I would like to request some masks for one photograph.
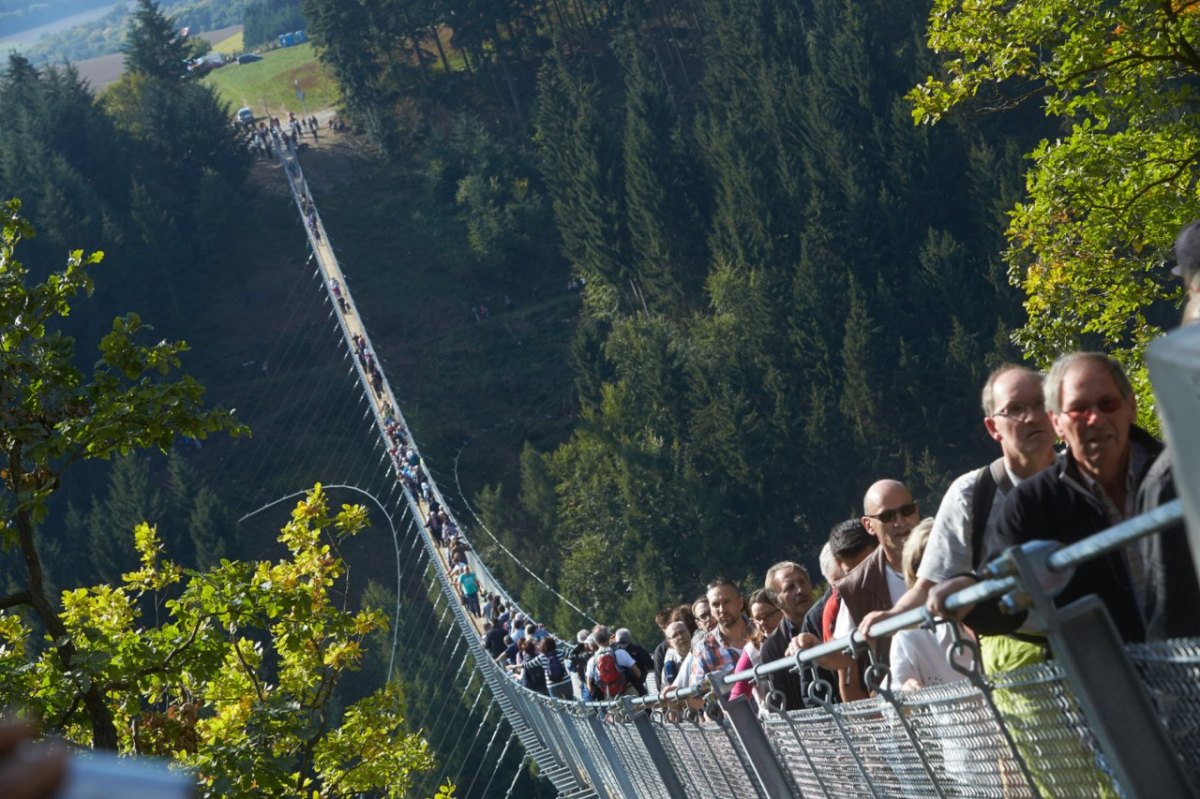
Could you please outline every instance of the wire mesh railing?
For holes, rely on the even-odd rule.
[[[976,665],[958,682],[910,691],[893,691],[882,681],[874,698],[842,704],[823,703],[819,690],[809,708],[777,712],[756,709],[750,698],[728,700],[728,685],[739,680],[763,681],[771,671],[809,668],[818,658],[841,651],[862,652],[865,640],[857,633],[756,670],[714,679],[666,698],[657,696],[589,704],[553,698],[524,688],[484,650],[475,618],[465,608],[429,531],[418,526],[416,534],[465,648],[463,667],[476,669],[527,754],[562,796],[597,797],[986,797],[1117,796],[1146,794],[1147,780],[1130,781],[1130,747],[1112,754],[1111,736],[1098,735],[1095,691],[1071,657],[1000,674],[983,676]],[[1200,784],[1200,641],[1187,640],[1133,646],[1115,656],[1135,664],[1137,678],[1123,688],[1130,696],[1147,696],[1154,722],[1128,732],[1165,743],[1167,770],[1179,769],[1166,794]],[[1178,503],[1044,558],[1047,568],[1061,570],[1178,522],[1182,511]],[[318,215],[310,206],[306,228],[348,345],[367,336]],[[994,568],[993,578],[950,599],[949,608],[1036,590],[1020,555]],[[395,419],[407,428],[387,380],[374,379],[356,358],[355,367],[384,442]],[[871,630],[877,636],[940,622],[921,609],[897,617]],[[471,548],[468,558],[482,582],[516,612],[521,607]],[[289,184],[298,203],[306,191],[297,161],[285,154]],[[426,519],[428,505],[406,484],[402,495],[415,520]],[[433,477],[426,471],[432,499],[447,508]]]

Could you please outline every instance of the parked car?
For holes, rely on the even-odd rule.
[[[263,57],[260,55],[252,53],[248,53],[238,56],[237,61],[238,65],[261,61]]]
[[[254,115],[252,111],[249,107],[242,107],[236,111],[236,117],[239,123],[249,126],[254,124]]]

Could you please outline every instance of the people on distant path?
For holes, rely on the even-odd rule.
[[[330,278],[330,289],[335,299],[342,314],[347,314],[350,312],[348,304],[342,294],[339,282],[336,278]]]

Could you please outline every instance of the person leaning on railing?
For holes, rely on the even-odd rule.
[[[1137,491],[1163,445],[1135,425],[1136,403],[1132,387],[1119,362],[1103,353],[1073,352],[1057,359],[1046,377],[1047,406],[1054,428],[1067,445],[1052,466],[1015,487],[1003,504],[994,535],[985,542],[984,562],[1000,555],[1007,548],[1043,538],[1070,545],[1136,514]],[[1128,547],[1081,564],[1055,601],[1061,606],[1093,593],[1104,603],[1124,641],[1145,641],[1147,622],[1141,609],[1153,606],[1154,576],[1139,547]],[[996,603],[985,603],[972,611],[965,621],[980,633],[1011,633],[1025,621],[1025,613],[1000,614]]]
[[[984,429],[1001,447],[1001,457],[962,475],[952,482],[942,499],[931,530],[929,546],[915,580],[891,609],[868,614],[859,624],[859,631],[869,639],[870,626],[927,603],[935,585],[972,572],[981,565],[985,539],[994,532],[1005,497],[1023,480],[1043,470],[1054,461],[1055,433],[1045,409],[1043,374],[1009,362],[994,369],[986,379],[981,394]],[[1016,632],[1009,635],[983,637],[980,644],[984,669],[989,673],[1004,671],[1044,660],[1043,643]],[[937,592],[931,609],[939,615],[946,615],[940,601],[947,593]]]

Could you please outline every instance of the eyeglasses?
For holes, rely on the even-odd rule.
[[[1013,402],[992,414],[993,417],[1002,417],[1021,422],[1028,421],[1036,418],[1039,414],[1044,413],[1044,402],[1034,403],[1025,403]]]
[[[755,622],[762,624],[773,618],[781,612],[780,610],[776,608],[764,615],[756,615],[752,617]]]
[[[1086,418],[1094,412],[1105,414],[1115,413],[1122,408],[1124,402],[1122,398],[1110,396],[1093,403],[1074,407],[1065,410],[1064,413],[1073,420],[1081,420]]]
[[[898,516],[905,517],[911,516],[917,513],[918,506],[916,502],[909,502],[897,508],[884,510],[878,514],[865,514],[867,517],[875,519],[884,524],[892,523]]]

